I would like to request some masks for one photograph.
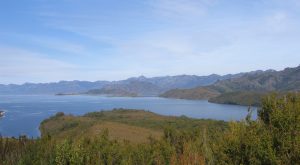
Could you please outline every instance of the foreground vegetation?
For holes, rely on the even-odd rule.
[[[291,94],[283,96],[275,95],[266,96],[263,100],[258,119],[254,121],[250,119],[250,114],[246,117],[244,121],[226,123],[218,121],[189,119],[185,117],[166,117],[143,111],[117,110],[106,112],[100,112],[90,113],[80,117],[76,117],[60,113],[53,117],[43,122],[41,126],[42,138],[33,140],[23,137],[15,138],[0,138],[0,146],[1,160],[2,164],[123,164],[235,164],[288,164],[293,165],[300,164],[300,94]],[[118,138],[115,134],[124,128],[125,130]],[[141,135],[146,133],[150,135],[148,138]],[[137,132],[130,132],[131,129],[137,129]],[[135,136],[143,136],[138,140]]]

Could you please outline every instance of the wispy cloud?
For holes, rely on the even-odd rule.
[[[1,33],[0,31],[0,36],[3,37],[17,40],[20,42],[26,43],[27,45],[31,45],[35,47],[40,47],[54,51],[75,55],[83,54],[86,52],[86,48],[84,44],[81,42],[75,42],[65,38],[43,35],[38,35],[19,33]],[[3,40],[0,44],[2,43],[3,45]]]
[[[167,20],[168,26],[164,26],[160,29],[147,32],[137,36],[133,35],[125,38],[121,36],[108,35],[102,34],[100,28],[97,23],[92,20],[86,24],[77,24],[74,26],[56,23],[57,26],[93,39],[98,39],[110,43],[116,51],[114,62],[130,61],[131,65],[137,66],[144,61],[151,63],[141,65],[151,68],[166,66],[173,72],[168,72],[172,74],[185,72],[186,73],[194,72],[199,68],[205,68],[198,65],[209,67],[216,59],[220,58],[225,63],[233,57],[237,59],[245,58],[247,56],[252,56],[256,59],[265,53],[259,52],[263,46],[272,48],[272,41],[278,34],[286,31],[292,21],[284,10],[276,10],[268,12],[264,12],[257,17],[256,15],[239,16],[235,20],[234,18],[228,19],[224,18],[210,21],[210,10],[213,10],[214,5],[218,5],[219,1],[213,0],[149,0],[146,4],[150,6],[150,12],[155,13],[153,20]],[[221,71],[211,69],[211,72],[215,72],[222,73],[231,72],[229,69],[235,70],[232,68],[228,68]],[[223,10],[220,14],[227,12],[234,12]],[[199,71],[198,74],[205,74],[205,72]],[[241,67],[247,63],[241,62]],[[280,40],[275,44],[280,45]],[[77,21],[81,22],[80,16]],[[269,51],[268,56],[273,52]],[[220,62],[219,65],[226,65]],[[157,72],[152,69],[152,73]],[[179,24],[179,27],[173,25]],[[129,66],[133,69],[135,67]]]
[[[49,58],[49,54],[43,54],[30,50],[22,49],[14,47],[6,46],[0,46],[0,84],[22,84],[26,82],[50,82],[64,80],[88,80],[92,81],[103,80],[116,80],[125,79],[132,76],[137,76],[141,73],[136,71],[141,67],[139,66],[133,66],[129,67],[123,66],[119,66],[115,68],[107,67],[107,65],[94,66],[86,66],[78,65],[63,61],[58,60],[54,58]],[[153,72],[155,70],[149,69],[144,69],[143,73]],[[102,64],[109,63],[109,61],[102,61]],[[122,72],[119,72],[121,68]]]
[[[61,52],[70,53],[73,55],[82,55],[85,53],[86,49],[84,45],[83,44],[75,43],[74,43],[70,41],[66,41],[59,39],[48,37],[35,37],[31,39],[33,40],[32,41],[44,47],[49,48],[53,50],[59,51]]]
[[[67,76],[69,71],[75,68],[75,66],[71,64],[53,59],[50,59],[41,54],[30,51],[17,48],[7,47],[2,46],[0,49],[0,78],[0,83],[10,83],[14,82],[17,83],[24,82],[23,78],[26,77],[32,81],[41,80],[45,80],[49,79],[50,80],[56,77],[62,78]]]
[[[207,8],[215,2],[215,0],[150,0],[149,3],[152,7],[154,11],[155,12],[160,16],[177,19],[186,19],[186,20],[190,19],[194,19],[195,17],[199,17],[205,15],[207,11]]]
[[[65,79],[84,79],[88,80],[107,79],[111,80],[125,78],[142,74],[149,76],[184,74],[197,74],[201,75],[215,73],[223,74],[241,71],[247,71],[255,69],[276,68],[296,64],[300,56],[294,53],[300,51],[300,20],[299,0],[257,0],[253,1],[201,0],[149,0],[141,1],[137,0],[119,1],[76,0],[52,1],[44,0],[40,1],[32,0],[34,8],[29,8],[29,14],[25,13],[26,20],[34,20],[24,28],[23,20],[18,20],[21,15],[16,15],[14,19],[0,20],[1,44],[9,45],[10,47],[1,46],[0,51],[0,82],[19,82],[23,80],[42,81]],[[9,33],[14,32],[14,37]],[[17,8],[22,10],[23,6]],[[4,28],[11,24],[8,28]]]
[[[266,17],[265,19],[266,21],[266,25],[270,32],[281,32],[288,31],[291,26],[292,26],[291,23],[292,22],[289,17],[288,13],[284,11],[276,11]]]

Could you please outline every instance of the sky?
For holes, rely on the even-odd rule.
[[[186,74],[193,75],[225,74],[270,69],[281,70],[286,67],[297,67],[300,63],[300,0],[125,0],[0,0],[0,84],[35,82],[50,82],[62,80],[86,80],[90,81],[103,80],[119,80],[142,75],[149,77]]]

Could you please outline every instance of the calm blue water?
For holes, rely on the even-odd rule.
[[[247,114],[247,107],[242,106],[228,105],[215,104],[204,101],[195,101],[172,99],[168,99],[152,97],[138,98],[117,98],[109,97],[87,96],[53,96],[49,95],[11,96],[6,96],[2,95],[0,98],[0,109],[5,110],[5,117],[0,119],[0,134],[3,136],[19,136],[20,134],[24,134],[30,137],[36,137],[40,135],[38,127],[41,121],[58,112],[63,112],[67,114],[81,115],[89,112],[103,110],[109,110],[115,108],[121,108],[142,109],[151,111],[159,114],[177,116],[184,115],[188,117],[223,120],[227,121],[244,119]],[[256,114],[254,114],[255,119]]]

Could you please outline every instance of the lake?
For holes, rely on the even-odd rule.
[[[9,95],[0,95],[0,109],[5,111],[5,116],[0,119],[0,134],[3,136],[13,136],[26,135],[30,137],[38,137],[40,134],[38,129],[40,122],[49,117],[56,114],[58,112],[63,112],[66,114],[82,115],[88,112],[104,110],[110,110],[114,108],[124,108],[148,110],[157,114],[166,115],[179,116],[183,115],[194,118],[205,119],[212,119],[228,121],[233,120],[240,120],[246,118],[248,107],[243,106],[215,104],[204,100],[197,101],[161,98],[155,97],[142,97],[138,98],[116,97],[86,96],[64,96],[42,95],[19,95],[15,96]],[[252,117],[256,119],[256,110]]]

